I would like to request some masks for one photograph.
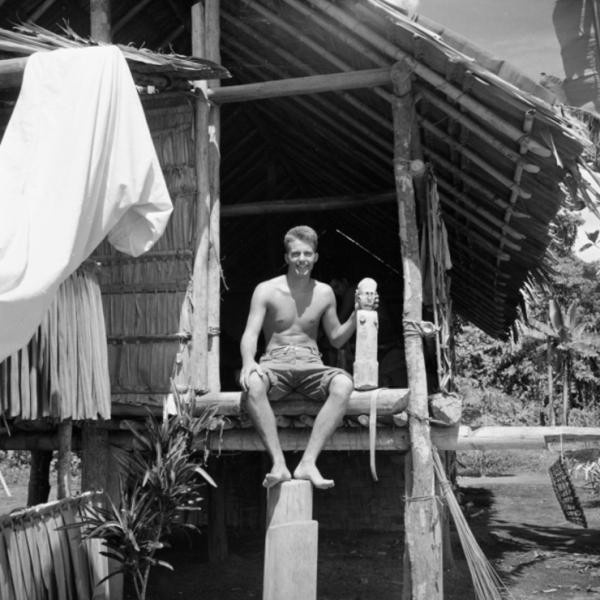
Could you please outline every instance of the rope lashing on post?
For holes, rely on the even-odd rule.
[[[435,494],[430,495],[416,496],[411,496],[405,495],[403,498],[405,503],[417,502],[421,502],[433,500],[437,500],[441,505],[443,502],[443,497]]]
[[[433,323],[426,321],[417,322],[412,320],[404,319],[403,322],[404,333],[406,337],[417,336],[423,338],[429,338],[435,336],[439,329]]]
[[[414,419],[423,423],[430,423],[430,417],[428,416],[422,416],[417,414],[413,411],[407,410],[406,412],[409,418],[414,418]]]

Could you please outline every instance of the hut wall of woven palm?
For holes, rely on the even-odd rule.
[[[453,304],[460,314],[492,335],[505,336],[515,316],[523,284],[533,269],[548,268],[546,250],[550,241],[549,224],[566,199],[565,183],[581,190],[582,155],[589,143],[585,128],[552,103],[552,94],[501,61],[431,22],[409,20],[382,0],[230,0],[221,3],[221,60],[233,75],[221,88],[292,78],[385,68],[405,59],[413,69],[413,82],[423,156],[436,175],[453,258]],[[280,237],[286,226],[308,221],[325,237],[318,275],[323,277],[352,268],[361,277],[385,264],[399,270],[398,223],[393,201],[391,87],[385,80],[379,86],[303,95],[300,83],[294,96],[221,105],[221,245],[224,273],[229,286],[224,302],[240,307],[253,282],[270,275],[282,264]],[[113,41],[159,48],[171,45],[176,53],[191,54],[189,3],[177,4],[163,0],[112,3]],[[89,16],[78,3],[50,3],[32,20],[51,28],[66,15],[73,29],[87,36]],[[267,201],[295,202],[302,198],[306,210],[285,215],[262,209]],[[329,198],[359,198],[352,208],[322,211]],[[32,17],[38,3],[19,3],[20,19]],[[228,216],[228,208],[251,205],[251,216]],[[5,0],[1,15],[16,17],[17,2]],[[382,276],[391,276],[391,286],[401,295],[401,281],[385,268]],[[192,176],[178,166],[169,177]],[[369,197],[381,198],[387,195],[391,203],[369,203]],[[349,237],[359,245],[350,246]]]
[[[194,166],[193,117],[193,102],[185,94],[149,96],[144,101],[145,112],[173,204],[174,209],[165,232],[152,249],[140,257],[133,258],[118,252],[105,240],[90,257],[98,264],[108,344],[108,359],[112,393],[128,395],[153,394],[166,394],[170,392],[170,379],[173,375],[180,346],[186,342],[186,335],[181,336],[179,319],[191,275],[196,222],[195,215],[196,176]]]

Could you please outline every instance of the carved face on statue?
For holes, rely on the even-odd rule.
[[[356,300],[358,308],[361,309],[374,310],[377,300],[377,285],[376,281],[370,278],[364,278],[358,283],[356,291]]]

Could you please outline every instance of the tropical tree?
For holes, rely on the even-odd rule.
[[[537,350],[545,349],[548,378],[548,398],[551,424],[555,425],[555,416],[553,403],[554,377],[555,368],[559,375],[562,391],[562,423],[567,425],[571,401],[572,385],[578,360],[586,360],[592,357],[596,357],[600,348],[599,339],[597,335],[586,333],[587,325],[583,319],[578,300],[573,300],[567,310],[564,312],[556,298],[550,298],[548,305],[548,317],[546,322],[533,321],[531,326],[523,327],[522,331],[526,338],[539,342]]]

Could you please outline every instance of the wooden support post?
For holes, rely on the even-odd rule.
[[[50,463],[52,459],[52,451],[42,450],[31,450],[30,474],[28,488],[27,506],[32,506],[47,502],[50,490],[49,473]]]
[[[220,280],[221,276],[220,259],[220,108],[207,101],[204,94],[199,94],[196,103],[196,132],[197,214],[196,225],[197,234],[193,279],[193,317],[191,374],[193,390],[197,392],[220,392]],[[192,55],[220,62],[220,0],[205,0],[192,5]],[[228,552],[224,506],[224,484],[217,475],[218,488],[209,491],[208,549],[209,561],[214,562],[223,560]],[[217,79],[208,83],[211,89],[218,88],[220,84]],[[207,92],[207,86],[203,81],[198,87]]]
[[[209,287],[208,269],[210,242],[210,191],[208,161],[209,143],[208,133],[209,119],[209,106],[204,93],[199,93],[196,98],[195,115],[195,159],[197,192],[196,197],[196,217],[194,225],[195,235],[195,255],[193,271],[192,302],[193,307],[192,324],[192,343],[190,373],[193,392],[202,393],[208,391],[208,309]],[[201,57],[205,55],[205,25],[204,2],[198,2],[192,6],[192,54]],[[200,88],[205,88],[203,83]]]
[[[101,42],[110,43],[112,39],[111,30],[111,0],[90,0],[90,32],[91,38],[97,42]]]
[[[72,420],[68,419],[58,424],[58,442],[59,446],[58,450],[57,471],[57,499],[62,499],[70,497],[71,493],[71,478],[70,474],[71,466],[72,425]]]
[[[208,174],[210,198],[210,216],[208,270],[208,333],[207,382],[209,391],[216,392],[221,390],[220,375],[220,303],[221,299],[220,288],[221,275],[220,256],[220,107],[212,103],[209,108],[208,133]],[[221,60],[220,51],[220,0],[205,0],[205,58],[220,64]],[[209,80],[209,89],[215,89],[220,87],[220,80]]]
[[[213,458],[214,465],[211,469],[211,474],[217,483],[217,487],[208,486],[208,514],[207,537],[207,548],[208,558],[211,563],[216,563],[226,559],[228,552],[228,546],[225,507],[226,485],[225,476],[224,457]]]
[[[82,429],[82,468],[81,491],[95,491],[107,489],[108,460],[109,451],[108,444],[108,430],[102,427],[96,422],[87,422]]]
[[[312,519],[312,485],[309,481],[293,480],[272,487],[267,492],[267,530],[266,534],[263,591],[263,600],[316,600],[317,592],[318,523]]]
[[[416,117],[411,89],[411,69],[406,61],[395,65],[392,70],[392,80],[394,88],[393,116],[394,120],[394,169],[398,202],[399,230],[404,282],[404,308],[403,313],[405,352],[410,393],[408,410],[413,470],[413,480],[412,489],[408,490],[405,511],[406,548],[411,575],[412,600],[441,600],[443,592],[440,582],[441,560],[440,535],[434,531],[439,527],[439,518],[435,492],[435,484],[427,400],[427,384],[422,339],[418,329],[422,319],[422,275],[420,262],[416,207],[412,177],[410,172],[412,127]]]

